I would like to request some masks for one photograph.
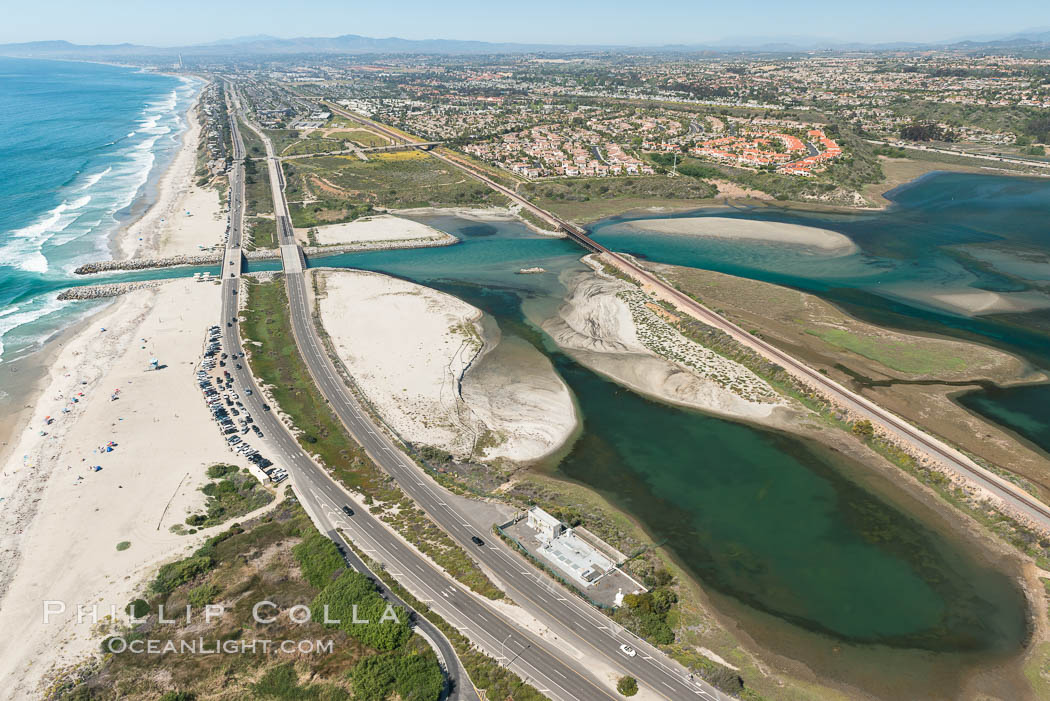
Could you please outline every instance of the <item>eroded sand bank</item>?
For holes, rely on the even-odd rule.
[[[555,450],[570,436],[577,422],[569,391],[546,358],[533,349],[514,348],[514,364],[499,362],[506,348],[489,357],[482,357],[495,345],[485,338],[480,322],[482,311],[456,298],[417,284],[369,271],[319,271],[318,299],[321,321],[339,356],[361,390],[384,420],[401,436],[414,444],[435,446],[461,457],[502,457],[516,461],[531,461]]]
[[[575,274],[569,282],[570,294],[556,316],[544,322],[544,330],[563,348],[581,363],[639,392],[670,402],[729,417],[782,426],[794,413],[786,401],[751,371],[683,337],[664,322],[660,312],[636,288],[621,281],[591,272]]]

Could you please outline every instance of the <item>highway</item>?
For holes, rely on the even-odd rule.
[[[230,229],[222,274],[222,315],[219,326],[223,331],[225,351],[231,356],[244,354],[237,325],[238,303],[236,292],[239,288],[242,264],[241,245],[244,201],[243,142],[235,119],[231,119],[234,160],[229,174],[230,190]],[[252,394],[242,394],[242,400],[263,432],[266,445],[261,452],[288,469],[290,474],[324,473],[301,448],[285,426],[272,412],[263,408],[263,397],[244,361],[238,370],[236,361],[229,363],[231,375],[235,378],[235,385],[242,390],[251,389]],[[337,503],[330,498],[326,501],[314,492],[305,495],[297,489],[302,504],[320,529],[341,545],[349,566],[372,577],[386,599],[412,609],[393,593],[357,557],[336,529],[342,527],[352,531],[341,508],[345,501]],[[435,649],[445,670],[450,692],[446,698],[456,701],[480,701],[480,697],[470,682],[450,642],[434,625],[416,613],[413,623]],[[364,528],[375,527],[370,514],[357,516]],[[235,110],[228,104],[232,116]]]
[[[707,683],[692,679],[688,670],[555,582],[490,533],[492,524],[475,522],[470,514],[457,510],[449,493],[406,456],[400,447],[379,427],[346,386],[321,343],[313,324],[305,277],[301,271],[302,249],[296,244],[283,191],[283,177],[267,136],[248,122],[266,146],[288,298],[293,332],[300,352],[318,388],[352,436],[375,462],[396,480],[401,489],[501,584],[508,597],[550,630],[554,636],[537,637],[507,619],[456,583],[449,584],[460,593],[457,602],[475,601],[483,610],[441,613],[450,623],[469,622],[467,635],[490,654],[516,667],[529,666],[519,673],[552,699],[594,699],[617,698],[607,686],[611,680],[587,660],[599,660],[614,676],[632,675],[658,697],[677,700],[691,698],[726,701],[730,698]],[[311,462],[311,468],[289,470],[297,489],[333,503],[346,496],[340,485]],[[367,543],[399,556],[401,562],[420,557],[410,548],[400,553],[401,540],[380,524],[377,530],[348,532],[356,544]],[[434,592],[436,580],[452,582],[429,567],[401,566],[399,581],[414,593],[420,585]],[[505,631],[508,647],[519,640],[522,647],[515,657],[503,655],[504,645],[486,644]],[[637,657],[627,657],[619,649],[625,643],[637,650]],[[487,543],[478,548],[470,539],[476,535]],[[541,216],[547,213],[534,207]]]
[[[503,663],[550,698],[560,701],[616,698],[589,669],[582,669],[575,655],[551,636],[542,638],[503,617],[494,607],[444,574],[363,509],[355,509],[355,516],[347,518],[340,507],[352,503],[340,485],[307,455],[279,420],[261,407],[262,399],[248,368],[238,371],[237,384],[254,390],[252,395],[242,395],[269,443],[272,459],[288,469],[297,494],[322,531],[336,538],[340,527],[361,550],[383,564],[399,582],[487,653]],[[378,465],[392,473],[411,496],[422,487],[433,498],[429,500],[463,536],[455,538],[466,548],[475,548],[469,535],[487,533],[487,525],[462,526],[468,522],[447,507],[447,502],[432,489],[441,490],[378,430],[346,390],[319,344],[307,310],[305,281],[301,271],[285,274],[295,336],[311,344],[303,355],[320,386],[332,393],[328,399],[342,419],[351,421],[351,432]],[[512,580],[524,580],[535,597],[553,597],[589,611],[590,617],[574,616],[576,630],[559,625],[556,618],[542,621],[553,631],[564,628],[564,634],[581,640],[579,630],[615,631],[619,628],[600,613],[565,593],[552,594],[552,581],[503,547],[491,543],[478,551],[500,555],[499,570]],[[223,281],[223,325],[228,353],[242,353],[234,319],[236,313],[235,280],[229,272],[239,275],[239,231],[231,233]],[[680,668],[668,672],[667,679],[677,681],[680,693],[659,693],[664,698],[728,699],[710,687],[711,694],[689,683],[686,672]],[[628,640],[640,651],[638,661],[646,654],[639,640],[610,636],[604,650],[619,673],[637,675],[618,651],[619,643]],[[275,206],[279,223],[280,245],[294,249],[282,194]],[[521,605],[522,597],[514,590],[507,593]],[[332,396],[341,397],[348,403],[330,401]],[[271,178],[276,190],[281,178]],[[243,195],[233,201],[241,206]],[[463,683],[456,688],[463,694]]]
[[[1023,518],[1030,520],[1043,529],[1050,530],[1050,507],[1002,477],[982,467],[958,450],[860,395],[850,390],[720,316],[669,285],[623,256],[599,244],[589,237],[584,229],[537,207],[513,190],[496,182],[462,159],[431,151],[431,155],[463,170],[564,231],[587,250],[600,254],[644,283],[656,289],[682,309],[701,321],[725,332],[741,343],[782,366],[805,383],[817,389],[842,406],[884,428],[891,436],[936,459],[965,480],[987,490]],[[326,102],[334,112],[403,139],[403,135]]]

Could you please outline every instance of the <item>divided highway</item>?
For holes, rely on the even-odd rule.
[[[632,675],[658,697],[677,700],[692,698],[719,701],[732,699],[707,683],[693,679],[688,670],[557,584],[488,532],[492,524],[473,522],[471,515],[457,510],[449,493],[406,456],[399,446],[378,426],[350,392],[323,347],[313,324],[300,248],[295,241],[283,190],[283,176],[268,137],[252,126],[266,147],[293,332],[300,352],[319,389],[352,436],[426,513],[498,580],[511,599],[554,634],[542,637],[532,634],[429,565],[382,524],[372,526],[362,513],[341,521],[354,542],[365,550],[392,555],[399,561],[398,580],[436,610],[484,650],[506,664],[548,696],[557,699],[601,699],[618,698],[605,687],[617,676]],[[328,518],[340,521],[337,506],[347,499],[340,485],[310,460],[308,465],[289,465],[298,493],[312,497]],[[625,642],[639,652],[635,658],[626,657],[619,649]],[[470,540],[475,535],[487,542],[480,548]]]
[[[222,273],[222,316],[220,320],[226,352],[232,356],[244,355],[236,320],[238,313],[237,291],[240,285],[242,256],[241,243],[243,232],[244,177],[242,160],[244,156],[243,142],[235,119],[231,119],[234,159],[229,175],[230,189],[230,227]],[[230,371],[237,385],[244,393],[242,399],[262,431],[269,446],[268,452],[293,474],[324,473],[301,448],[283,423],[270,411],[263,408],[263,398],[248,367],[237,368],[238,363],[230,363]],[[345,526],[345,515],[339,506],[332,508],[332,502],[322,502],[316,493],[300,494],[300,500],[319,528],[341,545],[350,566],[373,577],[385,598],[408,609],[408,605],[387,589],[353,552],[336,529]],[[415,615],[416,630],[422,633],[435,649],[445,669],[450,688],[447,698],[453,701],[480,701],[480,697],[470,682],[451,644],[437,628],[422,616]],[[370,514],[363,514],[358,518],[366,526],[376,527]],[[230,108],[231,118],[236,112]]]

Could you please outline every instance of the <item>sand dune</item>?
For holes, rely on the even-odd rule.
[[[492,357],[482,358],[489,344],[483,336],[480,310],[456,298],[417,284],[375,273],[356,271],[323,271],[318,303],[322,322],[341,359],[358,386],[383,418],[405,439],[415,444],[436,446],[462,458],[481,455],[528,462],[554,450],[572,433],[577,421],[569,392],[546,359],[518,353],[513,367],[494,362],[503,351],[496,351]]]
[[[350,222],[316,227],[316,240],[319,245],[327,245],[378,242],[407,241],[435,241],[447,239],[450,235],[419,222],[390,215],[380,215]]]

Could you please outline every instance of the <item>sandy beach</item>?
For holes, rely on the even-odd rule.
[[[180,555],[223,526],[180,537],[169,530],[204,503],[205,467],[221,461],[247,467],[224,443],[194,382],[193,373],[200,362],[206,328],[217,321],[220,287],[185,279],[129,293],[101,309],[55,347],[44,347],[38,361],[46,367],[0,460],[0,623],[8,633],[0,643],[0,685],[6,698],[36,698],[38,686],[54,666],[74,663],[97,651],[98,631],[90,622],[76,622],[75,607],[99,605],[100,620],[115,606],[120,612],[163,562]],[[117,256],[144,256],[199,252],[197,246],[221,243],[226,221],[217,191],[193,186],[199,129],[193,105],[179,151],[157,182],[157,199],[141,219],[117,233],[113,242]],[[68,610],[44,626],[42,614],[44,600],[65,601]],[[154,356],[163,367],[151,371],[148,364]],[[125,540],[131,545],[120,552],[115,547]]]
[[[178,152],[158,181],[156,200],[139,220],[122,229],[115,237],[114,256],[119,259],[152,256],[166,256],[201,253],[201,246],[222,246],[226,226],[227,210],[218,190],[211,188],[204,188],[196,186],[197,150],[202,128],[196,116],[197,100],[185,115],[187,125]]]
[[[669,219],[645,219],[628,222],[624,225],[636,231],[718,238],[751,240],[809,247],[827,254],[844,255],[855,252],[858,248],[849,238],[835,231],[786,223],[747,220],[723,217],[685,217]]]
[[[168,530],[202,504],[206,467],[219,461],[247,466],[226,447],[192,378],[201,356],[205,331],[217,315],[219,286],[183,280],[123,296],[63,348],[51,366],[47,386],[37,400],[29,423],[3,467],[0,554],[0,626],[9,633],[0,641],[0,687],[28,695],[52,665],[69,663],[96,649],[91,625],[78,625],[73,616],[57,617],[45,627],[41,614],[44,600],[64,600],[73,612],[77,604],[124,607],[160,563],[193,547],[210,533],[181,537]],[[166,367],[151,372],[147,367],[154,356]],[[129,540],[130,548],[118,553],[116,545]],[[110,453],[104,448],[110,441],[116,443]]]
[[[402,437],[417,445],[432,445],[462,458],[481,455],[520,461],[534,460],[558,448],[575,428],[576,418],[569,391],[549,363],[529,357],[506,374],[481,359],[495,345],[485,338],[478,309],[454,297],[420,285],[375,273],[356,271],[324,271],[321,276],[318,304],[322,323],[338,354],[361,390],[386,422]],[[485,368],[475,375],[474,367]]]
[[[444,241],[450,235],[419,222],[390,215],[382,215],[355,220],[351,222],[315,227],[315,237],[318,245],[330,245],[383,242],[399,242]]]

